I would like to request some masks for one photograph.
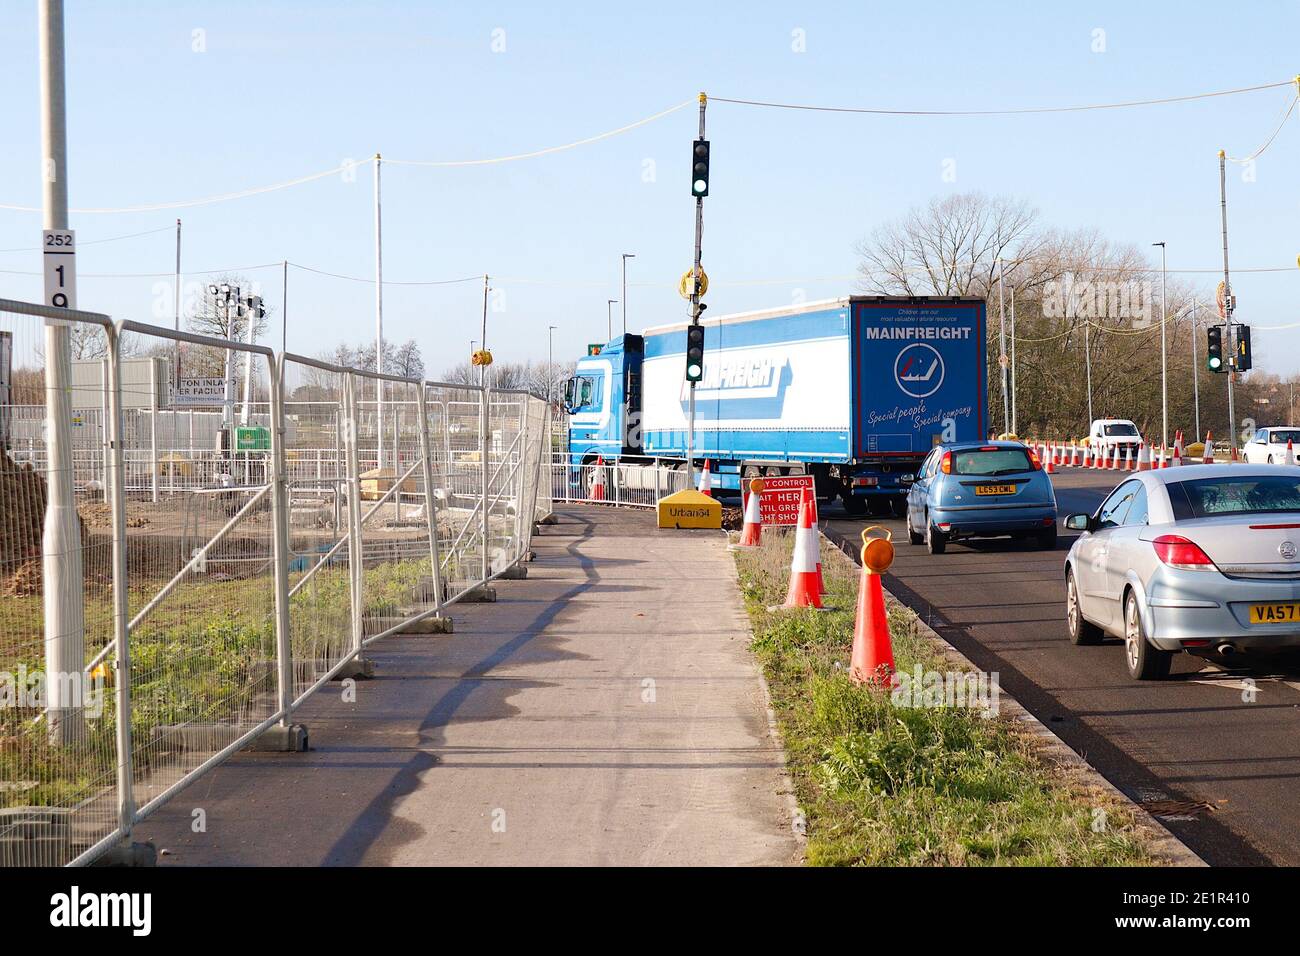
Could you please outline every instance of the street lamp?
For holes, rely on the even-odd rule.
[[[627,311],[626,304],[627,296],[626,292],[627,282],[627,260],[630,258],[635,258],[635,254],[623,253],[621,258],[622,262],[622,308],[623,330],[625,336],[627,332]]]
[[[619,300],[607,300],[607,342],[612,341],[612,305],[617,304]]]
[[[547,399],[548,403],[553,402],[554,369],[553,352],[553,333],[558,326],[552,325],[548,325],[548,359],[547,382]]]
[[[1151,244],[1161,248],[1162,263],[1161,276],[1161,340],[1162,424],[1162,446],[1168,443],[1168,411],[1167,376],[1166,319],[1167,306],[1166,301],[1166,244],[1163,240]]]

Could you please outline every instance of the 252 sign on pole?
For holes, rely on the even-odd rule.
[[[75,231],[71,230],[43,230],[42,235],[42,249],[43,253],[45,304],[59,308],[76,309]],[[62,320],[46,318],[46,325],[70,325],[71,323]]]

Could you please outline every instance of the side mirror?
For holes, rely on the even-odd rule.
[[[1075,513],[1067,516],[1064,523],[1067,530],[1082,531],[1090,531],[1090,516],[1082,513]]]

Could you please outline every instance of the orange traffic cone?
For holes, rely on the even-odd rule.
[[[1166,447],[1162,442],[1158,462],[1155,468],[1162,469],[1169,467],[1168,460],[1166,454]]]
[[[1214,457],[1212,443],[1212,432],[1208,430],[1205,438],[1202,459],[1202,464],[1210,464],[1214,463]]]
[[[1137,466],[1137,471],[1145,471],[1151,469],[1151,462],[1149,449],[1145,442],[1140,442],[1138,447]]]
[[[822,607],[817,577],[817,531],[811,526],[812,507],[805,490],[801,496],[798,525],[796,529],[789,588],[783,608]]]
[[[1086,469],[1091,467],[1090,453],[1091,449],[1089,445],[1086,444],[1082,446],[1082,452],[1081,467]]]
[[[1284,463],[1289,466],[1294,466],[1296,463],[1292,440],[1288,439]]]
[[[603,457],[599,455],[595,467],[595,471],[593,485],[591,491],[591,500],[598,501],[605,501],[604,470]]]
[[[1172,455],[1171,466],[1181,466],[1184,462],[1183,436],[1181,430],[1177,430],[1175,436],[1175,440]]]
[[[853,682],[892,685],[895,668],[880,576],[892,563],[894,552],[890,532],[886,531],[884,538],[870,538],[867,533],[880,528],[866,528],[862,533],[861,571],[850,664],[850,677]]]
[[[762,527],[761,518],[760,495],[765,483],[761,478],[753,478],[749,483],[749,492],[744,512],[744,521],[741,538],[734,547],[748,549],[760,546]]]
[[[707,496],[712,496],[711,488],[712,488],[710,465],[710,461],[706,457],[699,481],[698,491]]]

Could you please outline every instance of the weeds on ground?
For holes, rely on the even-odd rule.
[[[737,553],[737,566],[754,633],[753,648],[768,681],[808,837],[807,860],[813,865],[1136,865],[1153,863],[1128,807],[1111,794],[1082,787],[1043,755],[1037,743],[1008,719],[963,706],[899,706],[886,689],[855,686],[847,675],[860,570],[823,540],[827,611],[769,611],[783,600],[788,583],[791,537],[767,532],[760,550]],[[892,602],[887,612],[898,671],[953,671],[931,638],[917,628],[913,612]]]

